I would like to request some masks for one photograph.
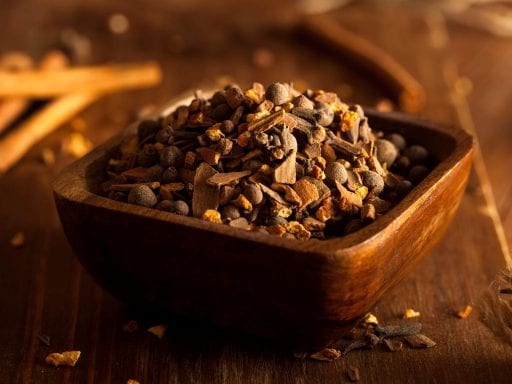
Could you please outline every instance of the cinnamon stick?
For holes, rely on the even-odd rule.
[[[303,19],[299,26],[302,31],[313,38],[318,43],[322,43],[345,58],[352,61],[357,65],[362,67],[377,78],[386,86],[396,99],[401,109],[407,112],[415,112],[421,109],[425,102],[425,91],[421,85],[408,71],[386,52],[362,37],[344,28],[330,17],[322,16],[309,16]]]
[[[74,93],[57,99],[51,102],[28,119],[13,131],[6,135],[0,142],[0,174],[5,172],[27,152],[35,143],[67,121],[93,102],[99,97],[93,93]]]
[[[6,129],[17,119],[24,113],[30,104],[30,100],[23,97],[8,97],[0,102],[0,134]],[[41,70],[47,71],[48,70],[55,70],[63,68],[69,63],[64,53],[54,50],[47,53],[43,58],[39,66]],[[28,55],[23,55],[25,62],[25,67],[19,70],[28,70],[32,68],[32,60]],[[9,66],[9,61],[5,62],[1,60],[0,70],[8,70],[7,66]]]
[[[161,71],[159,65],[153,62],[148,63],[109,65],[103,66],[70,68],[56,72],[49,73],[41,70],[34,70],[16,73],[0,71],[0,97],[24,97],[47,98],[59,95],[79,92],[86,94],[92,94],[113,92],[121,90],[148,87],[155,85],[161,80]]]

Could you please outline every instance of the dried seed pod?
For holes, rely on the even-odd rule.
[[[334,112],[330,106],[328,104],[324,103],[318,103],[315,110],[314,117],[317,123],[323,126],[328,126],[333,122],[334,118]]]
[[[386,163],[388,168],[392,166],[398,154],[397,149],[394,144],[387,140],[380,139],[375,142],[375,144],[377,151],[376,155],[378,160],[382,164]]]
[[[146,207],[153,207],[157,202],[157,198],[152,190],[148,186],[144,185],[138,185],[130,190],[128,197],[128,203],[134,204]]]
[[[235,124],[230,120],[225,120],[220,123],[220,127],[221,131],[225,133],[225,134],[229,134],[235,131]]]
[[[139,152],[137,156],[137,164],[142,167],[149,167],[153,165],[158,161],[158,156],[159,158],[158,152],[153,144],[145,144],[143,147],[142,151]]]
[[[372,171],[365,171],[360,173],[362,180],[363,184],[369,189],[376,195],[378,195],[383,191],[384,187],[384,181],[382,177],[376,172]]]
[[[157,164],[148,168],[146,174],[146,180],[149,181],[159,181],[163,175],[164,169],[161,165]]]
[[[156,133],[155,140],[157,142],[166,145],[170,145],[174,143],[173,129],[169,126],[162,128]]]
[[[273,83],[267,87],[265,94],[266,99],[270,101],[275,105],[281,105],[289,101],[290,97],[288,87],[281,83]]]
[[[411,145],[405,149],[403,154],[409,159],[412,165],[423,164],[428,160],[429,154],[427,150],[422,146],[418,145]]]
[[[164,183],[170,183],[175,182],[178,178],[178,170],[174,167],[169,167],[163,171],[161,178],[161,182]]]
[[[233,143],[230,139],[222,138],[218,141],[218,142],[215,148],[216,152],[218,152],[223,156],[224,156],[228,155],[231,151],[233,147]]]
[[[245,99],[245,96],[241,89],[237,86],[232,86],[226,90],[224,95],[226,100],[227,105],[228,104],[230,108],[235,109],[243,103]]]
[[[150,119],[146,120],[142,120],[139,124],[137,128],[137,132],[139,140],[142,140],[148,137],[148,136],[156,134],[157,132],[160,128],[160,123],[154,120],[148,120]]]
[[[217,121],[221,121],[226,119],[231,116],[232,110],[228,104],[219,104],[215,108],[214,107],[210,113],[210,117],[215,120]]]

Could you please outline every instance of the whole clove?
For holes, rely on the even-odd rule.
[[[108,160],[107,170],[108,179],[102,185],[105,195],[113,199],[147,207],[252,231],[264,232],[286,238],[305,240],[312,238],[323,239],[354,232],[378,219],[395,205],[418,183],[427,175],[434,164],[427,149],[415,143],[409,143],[403,135],[395,132],[372,132],[371,122],[360,105],[347,105],[333,92],[307,90],[301,94],[288,84],[275,82],[266,88],[261,84],[255,83],[246,91],[236,85],[231,85],[207,98],[197,91],[189,105],[181,105],[166,115],[154,120],[146,119],[139,123],[135,134],[124,139],[115,155]]]

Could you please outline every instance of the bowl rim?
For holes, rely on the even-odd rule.
[[[92,192],[88,186],[87,171],[92,164],[104,160],[111,149],[120,144],[122,139],[133,132],[138,121],[134,122],[121,132],[95,148],[83,157],[66,166],[55,178],[52,183],[55,199],[131,214],[186,227],[192,230],[206,231],[251,242],[268,244],[300,253],[315,253],[330,256],[351,250],[350,254],[357,254],[357,250],[366,245],[378,236],[395,233],[403,220],[397,219],[410,217],[421,205],[427,201],[437,185],[449,176],[474,150],[475,140],[470,134],[458,126],[436,123],[424,118],[397,112],[381,112],[365,107],[364,109],[369,118],[376,118],[382,121],[403,123],[409,126],[417,126],[438,132],[453,139],[454,143],[451,153],[438,163],[425,178],[417,185],[396,205],[389,211],[370,224],[359,230],[349,234],[324,240],[312,239],[306,241],[277,237],[262,233],[249,231],[208,222],[195,217],[181,216],[167,212],[113,200]],[[158,118],[167,114],[179,105],[189,103],[193,96],[179,96],[174,98],[156,112],[144,118]]]

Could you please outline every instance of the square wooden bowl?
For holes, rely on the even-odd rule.
[[[71,245],[83,265],[103,287],[125,302],[137,304],[149,304],[170,312],[205,320],[221,326],[230,327],[297,346],[321,346],[336,338],[369,310],[389,288],[398,283],[415,264],[428,253],[439,240],[450,222],[461,200],[471,166],[473,143],[472,137],[459,128],[439,125],[402,114],[366,111],[373,130],[402,133],[409,141],[425,145],[438,164],[427,177],[390,211],[365,228],[347,236],[326,240],[301,241],[241,230],[192,218],[111,200],[100,195],[100,185],[105,177],[106,162],[127,132],[115,137],[64,169],[53,183],[56,204],[64,230]],[[186,101],[182,99],[169,106],[167,110]]]

